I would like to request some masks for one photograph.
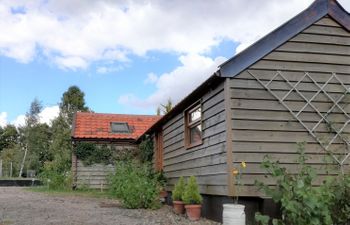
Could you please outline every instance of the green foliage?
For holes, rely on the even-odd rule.
[[[161,187],[165,187],[166,183],[167,183],[167,179],[165,175],[164,174],[163,170],[159,171],[161,172],[155,172],[155,174],[154,175],[158,183]]]
[[[98,146],[92,143],[85,142],[81,142],[79,143],[78,143],[75,149],[75,154],[77,155],[78,159],[82,160],[86,165],[91,165],[95,163],[111,164],[113,160],[113,152],[110,146],[104,145]]]
[[[141,142],[139,146],[140,154],[140,158],[141,162],[151,162],[153,157],[153,152],[154,148],[152,138],[148,136]]]
[[[64,171],[60,170],[61,166],[62,165],[57,164],[57,160],[52,162],[46,162],[43,169],[42,173],[40,175],[41,180],[46,187],[51,190],[68,190],[72,188],[72,176],[70,171]]]
[[[347,222],[349,225],[350,219],[350,175],[344,175],[346,176],[341,176],[337,179],[333,178],[334,179],[329,179],[321,188],[323,192],[327,192],[329,193],[331,198],[329,206],[330,207],[331,215],[333,222],[334,225],[345,225]]]
[[[78,111],[83,111],[81,112],[89,111],[89,109],[85,104],[84,96],[85,96],[84,92],[83,92],[76,86],[70,86],[67,91],[63,93],[63,95],[61,99],[60,108],[60,112],[70,126],[72,125],[74,114]]]
[[[149,164],[140,164],[134,161],[121,161],[116,164],[115,174],[109,176],[109,190],[111,195],[116,197],[120,199],[124,207],[129,208],[150,208],[152,209],[160,207],[159,198],[159,185],[156,178]]]
[[[3,128],[0,125],[0,152],[4,149],[8,148],[12,148],[17,142],[17,140],[19,136],[18,132],[15,126],[11,125],[8,125]]]
[[[178,181],[175,185],[174,189],[172,193],[172,196],[173,200],[178,201],[182,201],[182,197],[184,193],[186,184],[185,183],[184,178],[181,176]]]
[[[198,185],[195,177],[193,176],[192,175],[189,179],[184,191],[182,198],[185,204],[201,204],[202,202],[202,197],[200,194]]]
[[[23,153],[19,145],[15,145],[10,148],[2,149],[4,150],[0,152],[0,158],[2,161],[2,175],[8,177],[10,177],[11,173],[11,162],[12,164],[12,177],[17,177],[20,166],[20,162],[23,155]]]
[[[298,160],[300,170],[295,174],[288,173],[286,168],[280,167],[279,162],[272,161],[269,157],[265,157],[262,166],[276,181],[276,187],[273,188],[258,181],[255,182],[261,189],[277,203],[281,204],[282,217],[272,219],[267,216],[264,216],[258,213],[255,218],[259,224],[267,224],[271,220],[272,224],[283,225],[287,225],[291,224],[296,225],[320,225],[341,224],[343,223],[332,223],[336,222],[335,218],[339,218],[342,222],[349,220],[349,203],[346,197],[349,195],[348,182],[341,183],[332,181],[326,185],[322,185],[318,189],[311,184],[317,179],[316,173],[313,168],[306,164],[308,158],[304,152],[304,148],[301,144],[298,150],[299,155]],[[342,187],[341,192],[339,187]]]

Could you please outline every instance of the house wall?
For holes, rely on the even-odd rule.
[[[325,17],[320,20],[260,60],[249,68],[230,80],[231,94],[231,109],[232,137],[233,143],[232,147],[233,163],[237,167],[241,161],[247,161],[247,167],[242,178],[242,182],[245,186],[239,194],[246,196],[255,196],[260,194],[254,186],[255,180],[263,181],[267,184],[274,184],[274,181],[264,176],[264,171],[259,167],[266,153],[278,160],[291,171],[297,170],[296,157],[297,142],[307,142],[306,149],[307,154],[312,157],[307,163],[316,168],[322,179],[326,174],[327,169],[324,165],[324,159],[326,155],[319,144],[310,136],[306,130],[279,101],[262,86],[248,71],[266,84],[275,74],[279,70],[292,83],[297,82],[307,71],[318,82],[322,85],[330,77],[332,73],[336,73],[339,79],[349,88],[350,84],[350,33],[343,28],[329,17]],[[310,79],[304,79],[297,88],[309,99],[319,90]],[[302,120],[310,127],[320,119],[311,107],[307,107],[301,114]],[[280,78],[270,83],[270,87],[278,96],[282,96],[291,88]],[[311,102],[324,114],[332,105],[331,101],[324,95],[320,95]],[[305,103],[294,93],[287,97],[287,104],[294,111],[298,111]],[[345,90],[333,79],[325,89],[334,96],[340,96]],[[329,118],[333,123],[344,123],[347,119],[340,113],[334,113]],[[323,125],[317,128],[318,134],[327,136],[329,128]],[[344,130],[344,135],[349,137],[350,133],[349,123]],[[337,153],[341,144],[333,144],[332,151]],[[350,104],[343,109],[350,114]],[[344,171],[349,171],[349,158]],[[350,103],[348,96],[344,102]],[[337,139],[336,143],[341,143]]]
[[[72,161],[72,169],[74,178],[75,187],[81,188],[86,186],[93,189],[103,189],[107,188],[107,176],[111,173],[113,173],[115,169],[114,165],[110,164],[109,165],[99,164],[86,165],[73,154]],[[114,148],[116,154],[124,152],[136,152],[138,149],[136,144],[130,143],[116,143],[96,142],[97,145],[108,144]]]
[[[163,134],[163,169],[168,180],[168,185],[167,189],[171,191],[180,176],[188,177],[195,174],[202,194],[227,195],[228,191],[227,182],[226,146],[225,142],[226,138],[225,110],[224,93],[224,83],[220,83],[217,87],[213,87],[205,93],[201,99],[202,109],[202,114],[203,144],[189,149],[185,149],[184,136],[184,112],[177,115],[164,124],[162,128]],[[194,103],[200,99],[194,99]]]

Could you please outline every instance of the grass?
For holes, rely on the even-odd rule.
[[[102,192],[98,190],[88,189],[67,190],[53,190],[49,189],[45,186],[39,186],[37,187],[32,187],[26,188],[26,190],[34,192],[38,192],[43,193],[50,195],[61,196],[78,196],[82,197],[99,198],[107,198],[111,199],[112,198],[107,191]]]

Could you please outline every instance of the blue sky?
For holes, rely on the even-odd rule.
[[[0,29],[5,32],[0,33],[0,127],[10,122],[20,126],[23,121],[24,116],[34,98],[38,98],[44,106],[42,121],[46,123],[57,115],[57,105],[63,93],[72,85],[78,85],[84,93],[87,104],[94,112],[115,113],[152,114],[159,103],[164,103],[170,97],[176,103],[213,73],[221,63],[257,40],[307,7],[313,0],[292,0],[288,1],[268,0],[251,0],[248,8],[245,0],[204,1],[163,1],[159,0],[147,1],[95,1],[63,0],[57,1],[45,0],[21,1],[5,0],[0,2]],[[346,9],[350,8],[350,0],[340,0]]]

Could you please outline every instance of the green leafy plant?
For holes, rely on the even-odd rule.
[[[184,193],[186,185],[185,182],[184,178],[181,176],[178,181],[175,185],[174,189],[172,193],[172,196],[173,200],[178,201],[182,201],[182,197]]]
[[[56,161],[52,161],[54,162],[45,162],[44,167],[39,177],[43,183],[48,189],[53,190],[70,190],[72,187],[72,182],[73,180],[71,172],[69,171],[60,170],[60,166],[59,164],[58,166]]]
[[[163,171],[163,170],[160,171],[155,173],[155,176],[157,181],[161,188],[164,188],[167,182],[167,179]]]
[[[195,177],[193,176],[192,175],[189,179],[184,191],[182,198],[185,204],[201,204],[202,202],[202,197],[200,194],[198,185]]]
[[[143,162],[150,162],[152,161],[154,148],[152,138],[148,136],[140,143],[139,147],[140,153],[140,161]]]
[[[80,142],[82,143],[78,143],[75,149],[75,154],[77,155],[78,159],[82,160],[84,164],[89,165],[93,165],[91,164],[98,163],[109,164],[113,162],[113,151],[111,147],[107,145],[102,145],[98,146],[92,143],[86,142]]]
[[[338,201],[343,197],[334,198],[334,192],[329,188],[323,185],[318,188],[312,185],[317,178],[315,170],[305,162],[309,159],[305,154],[304,147],[301,143],[298,150],[299,156],[297,161],[301,169],[295,174],[288,173],[286,168],[280,167],[279,162],[272,161],[269,157],[265,157],[262,166],[276,181],[276,186],[273,188],[258,181],[256,183],[267,195],[272,197],[273,200],[281,205],[282,218],[273,218],[257,213],[255,219],[260,224],[268,224],[270,220],[275,225],[287,225],[291,224],[296,225],[327,225],[334,224],[333,221],[334,217],[333,213],[339,214],[332,210],[335,200]],[[343,207],[341,208],[346,210],[349,208]]]
[[[159,196],[159,184],[156,177],[153,172],[151,168],[148,164],[141,164],[134,161],[121,161],[116,163],[115,174],[109,176],[108,180],[109,182],[109,191],[111,195],[116,197],[120,199],[124,207],[129,208],[150,208],[152,209],[160,207]]]

